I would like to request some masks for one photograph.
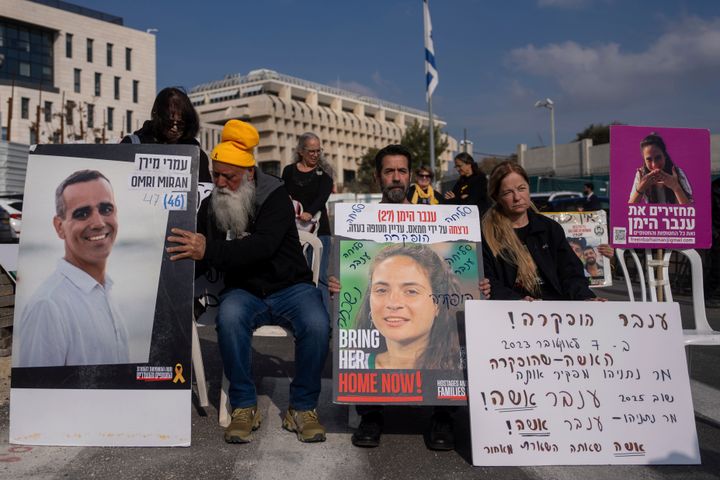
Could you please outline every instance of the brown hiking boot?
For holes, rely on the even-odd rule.
[[[233,409],[231,423],[225,428],[224,438],[227,443],[247,443],[251,441],[251,437],[252,431],[256,430],[260,426],[262,419],[262,415],[258,410],[256,405],[250,407]]]
[[[316,410],[299,411],[289,408],[284,417],[282,426],[287,430],[296,433],[299,441],[304,442],[322,442],[326,440],[325,431],[324,427],[320,422]]]

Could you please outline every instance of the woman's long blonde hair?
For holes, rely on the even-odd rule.
[[[537,297],[540,293],[540,288],[537,276],[536,265],[526,247],[519,239],[508,216],[504,213],[498,199],[501,182],[506,176],[512,173],[519,174],[529,185],[529,178],[523,167],[516,163],[509,161],[504,161],[493,169],[489,179],[489,196],[494,203],[482,218],[482,232],[484,239],[494,256],[499,257],[518,268],[517,281],[527,292]],[[534,211],[538,211],[531,201],[530,206]]]

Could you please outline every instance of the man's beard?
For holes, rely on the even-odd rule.
[[[391,203],[403,203],[405,200],[408,188],[408,185],[404,185],[400,183],[392,183],[383,187],[383,197],[387,199]]]
[[[215,188],[211,198],[211,204],[214,215],[216,226],[222,231],[230,231],[235,238],[239,238],[247,229],[250,219],[254,213],[255,195],[255,185],[253,181],[244,178],[239,188],[235,192],[227,188]]]

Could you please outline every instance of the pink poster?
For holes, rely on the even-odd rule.
[[[710,188],[710,130],[701,129],[625,126],[612,126],[610,149],[610,212],[611,242],[614,247],[627,248],[665,248],[678,249],[709,248],[711,243]]]

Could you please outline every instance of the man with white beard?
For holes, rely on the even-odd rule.
[[[239,120],[229,120],[223,128],[222,140],[211,153],[214,190],[202,203],[198,213],[198,234],[173,227],[169,241],[180,245],[167,248],[173,261],[188,258],[198,261],[198,269],[212,267],[224,273],[225,289],[221,295],[217,318],[218,340],[226,377],[231,381],[228,393],[232,409],[232,421],[223,434],[227,443],[246,443],[250,441],[252,432],[260,426],[262,416],[258,408],[251,368],[253,330],[263,325],[276,324],[291,329],[295,336],[296,375],[290,386],[290,404],[283,420],[283,428],[296,433],[301,442],[325,441],[325,430],[319,421],[316,408],[321,386],[321,373],[328,353],[329,317],[302,252],[296,227],[294,209],[281,179],[264,173],[255,166],[253,150],[260,140],[255,127]]]

